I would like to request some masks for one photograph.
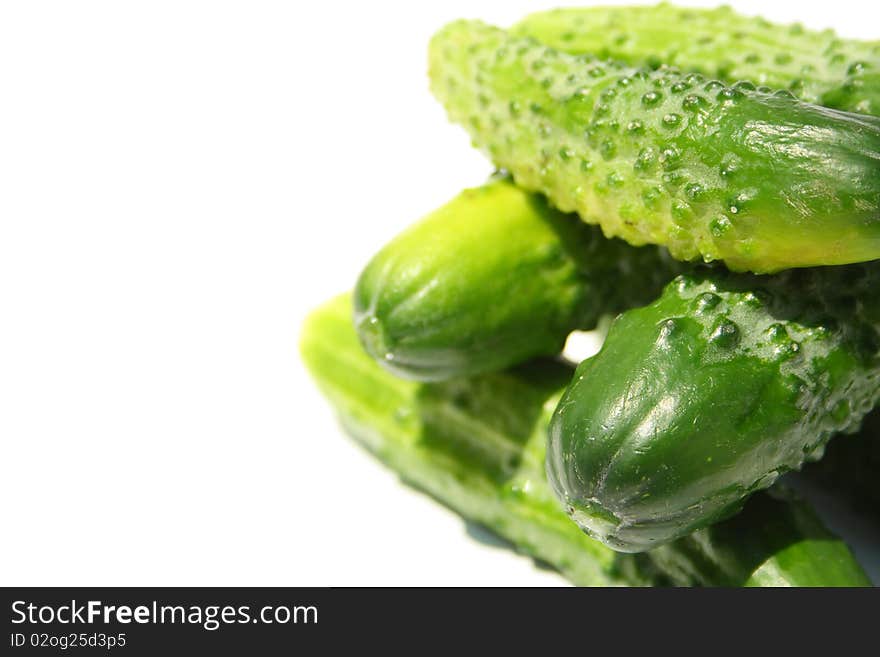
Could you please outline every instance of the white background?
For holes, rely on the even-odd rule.
[[[4,2],[0,9],[0,525],[0,583],[8,585],[100,585],[557,584],[563,579],[504,549],[470,537],[461,519],[403,485],[343,436],[297,359],[298,328],[307,310],[350,286],[370,254],[402,228],[467,186],[479,184],[492,169],[429,95],[425,75],[425,48],[431,33],[453,17],[475,17],[506,26],[525,14],[560,2],[152,2]],[[879,38],[877,15],[868,2],[733,2],[744,11],[815,27],[834,27],[849,37]],[[834,515],[849,535],[870,533],[857,527]],[[855,536],[860,551],[871,563],[871,546]]]

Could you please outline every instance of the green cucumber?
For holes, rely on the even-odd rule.
[[[634,245],[663,244],[677,260],[723,260],[731,269],[770,272],[793,267],[850,263],[880,258],[880,120],[802,103],[787,92],[772,93],[745,83],[730,87],[696,74],[683,75],[671,69],[645,70],[560,52],[479,22],[459,20],[434,35],[429,52],[432,88],[454,121],[462,123],[479,146],[524,189],[543,193],[560,211],[576,211],[586,223],[600,224],[606,237],[620,237]]]
[[[594,329],[601,316],[648,303],[682,267],[659,247],[633,247],[622,241],[604,239],[599,229],[550,208],[542,197],[522,191],[506,178],[498,178],[481,187],[466,190],[391,241],[370,262],[360,276],[354,293],[355,323],[364,348],[390,372],[417,380],[437,380],[501,369],[537,356],[558,354],[572,329]]]
[[[351,298],[343,294],[309,315],[301,335],[301,351],[307,367],[353,437],[413,485],[425,491],[465,517],[483,524],[513,543],[521,551],[554,566],[576,585],[717,585],[866,586],[871,584],[846,545],[828,532],[807,505],[782,493],[757,495],[737,518],[654,552],[637,555],[619,554],[588,537],[564,515],[543,475],[546,433],[550,414],[571,373],[571,366],[544,359],[505,372],[424,384],[401,379],[384,370],[362,350],[351,322]]]
[[[511,29],[514,34],[533,38],[554,48],[574,54],[588,54],[656,68],[663,64],[701,73],[728,82],[745,80],[779,89],[788,89],[802,100],[843,110],[871,114],[880,114],[880,43],[839,38],[832,30],[812,31],[797,24],[780,26],[761,18],[744,16],[726,6],[713,9],[682,8],[663,3],[652,6],[564,8],[532,14]]]
[[[806,460],[819,457],[826,442],[834,433],[853,432],[880,397],[880,262],[839,267],[791,270],[770,277],[720,271],[697,271],[677,277],[654,304],[624,313],[615,320],[598,355],[582,363],[561,401],[551,424],[547,463],[550,482],[574,519],[590,534],[618,550],[641,551],[668,542],[735,513],[749,493],[768,487],[782,473],[800,468]]]

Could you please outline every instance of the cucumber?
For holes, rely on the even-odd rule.
[[[780,474],[800,468],[806,460],[818,458],[828,439],[835,433],[855,431],[880,396],[880,262],[839,267],[792,270],[769,277],[720,271],[697,271],[677,277],[653,304],[624,313],[615,320],[598,355],[581,363],[552,420],[547,465],[550,483],[574,519],[591,535],[620,551],[641,551],[668,542],[735,513],[747,496],[772,484]]]
[[[620,237],[634,245],[663,244],[679,260],[723,260],[731,269],[771,272],[793,267],[850,263],[880,258],[880,119],[832,110],[800,102],[788,93],[756,89],[748,82],[729,87],[696,74],[682,74],[670,69],[651,71],[564,53],[478,22],[458,20],[434,35],[429,51],[432,88],[453,121],[461,122],[498,167],[508,170],[523,189],[545,194],[554,206],[565,212],[576,211],[586,223],[600,224],[606,237]]]
[[[665,3],[653,6],[564,8],[532,14],[511,29],[515,35],[531,37],[554,48],[574,54],[590,54],[656,68],[663,64],[697,72],[728,82],[745,80],[779,89],[788,89],[802,100],[843,110],[877,115],[880,111],[880,43],[839,38],[832,30],[812,31],[797,24],[785,25],[775,24],[761,18],[744,16],[725,6],[714,9],[680,8]]]
[[[517,549],[555,567],[576,585],[717,585],[866,586],[871,584],[846,545],[828,532],[807,505],[783,493],[757,495],[737,518],[654,552],[637,555],[619,554],[588,537],[566,517],[545,480],[544,467],[546,432],[550,414],[572,372],[570,365],[544,359],[507,371],[437,383],[418,383],[398,378],[384,370],[362,350],[351,322],[351,298],[343,294],[312,313],[303,327],[300,344],[304,362],[352,436],[413,485],[420,488],[465,517],[483,524],[513,543]]]
[[[622,241],[604,239],[599,229],[550,208],[542,197],[522,191],[506,178],[498,178],[479,188],[468,189],[394,239],[373,258],[361,274],[354,292],[355,323],[364,348],[384,367],[399,376],[420,380],[438,380],[500,369],[538,356],[558,354],[572,329],[593,329],[601,316],[650,302],[682,267],[659,247],[633,247]]]

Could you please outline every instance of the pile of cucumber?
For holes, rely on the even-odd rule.
[[[878,515],[875,473],[880,472],[880,424],[872,409],[880,403],[880,117],[880,45],[738,15],[730,9],[700,10],[661,5],[650,7],[599,7],[538,12],[506,31],[477,21],[457,21],[441,29],[429,43],[429,72],[433,94],[500,171],[482,186],[464,191],[388,243],[365,267],[352,293],[333,300],[310,315],[302,332],[302,357],[350,433],[408,481],[582,585],[869,586],[870,581],[846,545],[826,529],[808,505],[775,481],[789,471],[801,469],[826,485],[843,489],[864,509]],[[574,368],[559,355],[571,331],[592,329],[614,316],[600,352]]]

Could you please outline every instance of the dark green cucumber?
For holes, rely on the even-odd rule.
[[[576,211],[587,223],[600,224],[606,236],[622,238],[635,245],[650,243],[665,245],[680,260],[723,260],[731,269],[770,272],[793,267],[850,263],[880,258],[880,120],[802,103],[787,92],[772,93],[745,83],[730,87],[696,74],[683,75],[671,69],[645,70],[557,51],[527,38],[518,38],[479,22],[458,21],[433,36],[430,49],[430,72],[433,91],[445,106],[451,119],[464,124],[477,146],[484,149],[496,165],[510,172],[520,187],[544,194],[561,211]]]
[[[682,267],[658,247],[633,247],[622,241],[605,239],[598,229],[550,208],[541,197],[523,191],[502,177],[478,188],[466,190],[394,239],[371,260],[360,277],[354,293],[355,323],[365,349],[386,368],[400,376],[420,380],[436,380],[500,369],[537,356],[558,354],[572,329],[593,329],[601,316],[650,302]]]
[[[579,365],[574,380],[562,398],[552,421],[547,465],[550,481],[572,516],[589,533],[618,550],[639,552],[672,540],[734,513],[749,494],[772,484],[779,475],[818,455],[832,434],[853,431],[880,396],[880,262],[840,267],[792,270],[773,276],[734,274],[719,269],[685,274],[672,281],[654,304],[624,313],[612,324],[600,353]]]
[[[467,518],[480,522],[509,540],[521,551],[556,567],[576,585],[719,585],[866,586],[870,583],[845,544],[828,532],[807,505],[783,495],[757,495],[737,518],[654,552],[632,556],[615,552],[588,537],[564,515],[546,481],[543,466],[548,418],[573,370],[557,361],[541,360],[511,370],[473,378],[423,384],[403,380],[385,371],[363,351],[350,321],[351,299],[344,294],[312,313],[301,333],[301,349],[306,365],[352,435],[411,484],[422,489]]]
[[[554,48],[574,54],[588,54],[656,68],[663,64],[697,72],[725,81],[747,80],[778,89],[787,89],[803,100],[843,110],[871,114],[880,114],[880,43],[841,38],[831,30],[813,31],[796,24],[780,26],[761,18],[745,16],[726,6],[713,9],[683,8],[663,3],[653,6],[565,8],[532,14],[511,29],[515,35],[531,37]]]

